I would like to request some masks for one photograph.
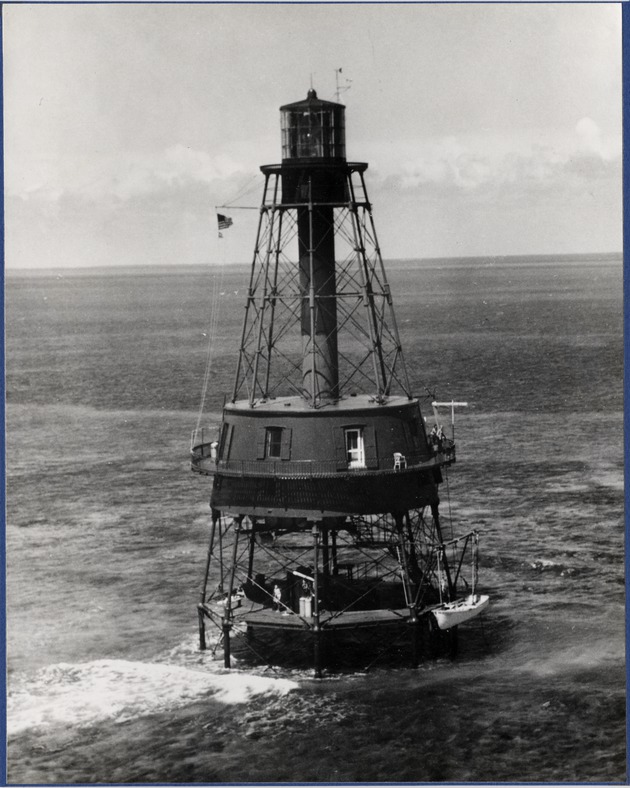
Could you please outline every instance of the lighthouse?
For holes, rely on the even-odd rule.
[[[278,633],[306,638],[316,676],[337,660],[344,634],[385,634],[385,640],[405,641],[410,662],[417,666],[426,643],[453,641],[456,628],[434,613],[457,604],[467,554],[471,560],[474,606],[478,534],[474,530],[445,543],[440,516],[440,487],[445,472],[455,461],[455,442],[441,433],[429,436],[418,398],[411,389],[365,179],[368,164],[346,160],[345,106],[320,99],[312,88],[304,100],[280,106],[282,162],[260,166],[264,182],[232,389],[226,398],[219,434],[209,438],[207,432],[193,436],[192,470],[212,477],[210,539],[198,610],[200,648],[208,647],[208,628],[213,628],[227,668],[231,665],[232,646],[238,638],[258,656]],[[283,653],[274,653],[269,661],[280,662]]]

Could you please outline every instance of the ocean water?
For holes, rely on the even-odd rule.
[[[442,508],[455,533],[481,529],[480,588],[492,601],[484,616],[460,627],[460,656],[424,662],[420,668],[358,670],[314,680],[309,672],[273,668],[223,670],[221,656],[198,651],[196,610],[209,534],[209,481],[188,471],[189,435],[198,422],[202,384],[211,337],[212,365],[202,424],[216,427],[224,396],[231,391],[248,269],[126,269],[8,273],[6,286],[7,406],[8,779],[10,783],[321,781],[462,781],[625,782],[625,716],[622,338],[622,263],[613,256],[395,261],[387,267],[414,392],[469,402],[457,415],[458,463],[450,470]]]

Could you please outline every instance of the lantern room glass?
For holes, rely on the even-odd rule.
[[[285,110],[281,113],[282,131],[282,159],[299,159],[322,158],[345,159],[345,129],[343,107],[331,106],[311,108],[305,107]]]

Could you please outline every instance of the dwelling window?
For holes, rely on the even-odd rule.
[[[283,429],[280,427],[266,427],[265,446],[265,457],[269,458],[280,459],[282,458],[282,437]]]
[[[289,460],[291,456],[291,447],[292,429],[288,427],[269,426],[265,427],[261,426],[257,433],[257,448],[256,455],[259,460],[269,459],[276,460]]]
[[[345,439],[346,457],[349,468],[365,468],[365,456],[363,428],[349,428],[345,430]]]

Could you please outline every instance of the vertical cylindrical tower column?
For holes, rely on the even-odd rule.
[[[343,105],[318,99],[315,91],[311,89],[305,100],[281,107],[283,146],[282,173],[282,203],[297,207],[300,286],[302,297],[301,320],[302,346],[302,385],[304,394],[314,405],[320,400],[338,399],[340,393],[338,365],[334,225],[334,206],[343,203],[346,198],[345,171],[345,126]]]
[[[335,399],[339,397],[335,270],[335,256],[333,226],[333,208],[328,206],[314,207],[298,209],[298,229],[300,284],[303,295],[301,317],[302,349],[303,353],[302,374],[303,389],[306,396],[312,399]]]

